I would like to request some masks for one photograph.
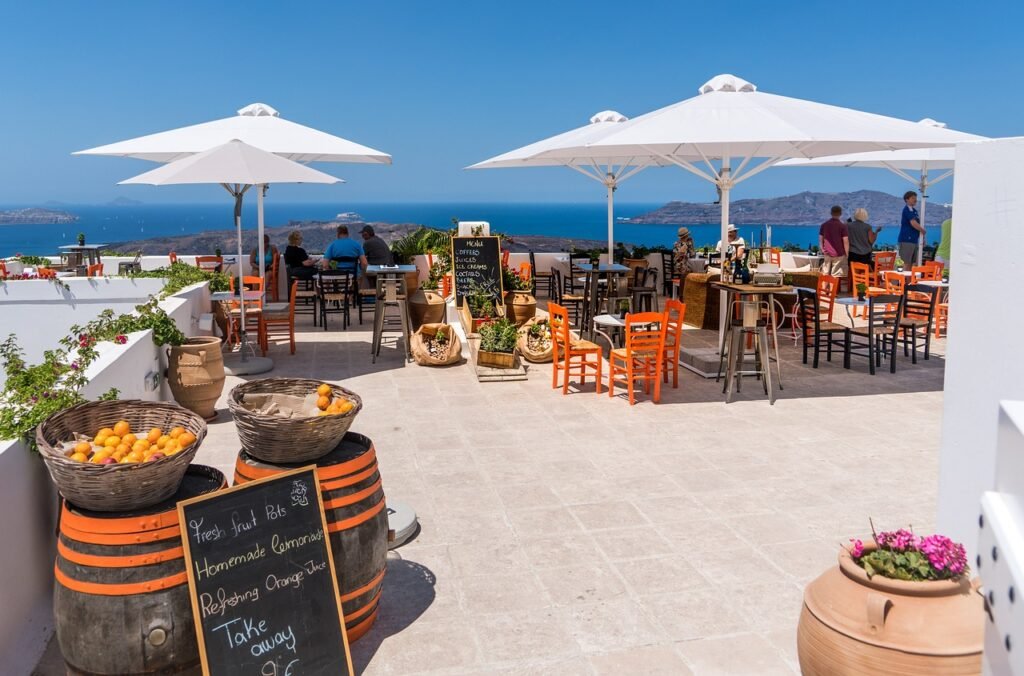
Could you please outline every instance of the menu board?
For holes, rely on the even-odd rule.
[[[461,307],[463,297],[474,283],[486,289],[498,298],[503,294],[502,279],[500,239],[496,236],[481,236],[477,237],[452,237],[452,257],[456,298],[456,305]]]
[[[177,503],[190,591],[204,675],[291,676],[353,674],[319,487],[313,465]]]

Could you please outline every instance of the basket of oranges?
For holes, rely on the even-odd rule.
[[[78,507],[98,511],[117,511],[137,509],[158,503],[174,494],[207,432],[206,422],[195,413],[171,403],[134,400],[86,402],[53,414],[36,428],[36,441],[51,477],[64,497]]]
[[[339,444],[363,406],[361,398],[355,393],[340,386],[307,379],[291,378],[264,378],[250,381],[236,386],[228,396],[228,404],[234,418],[242,447],[249,454],[263,461],[273,463],[292,463],[318,459],[331,451]]]

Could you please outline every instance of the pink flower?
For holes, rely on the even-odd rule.
[[[122,334],[118,334],[114,339],[116,343],[121,344],[125,344],[127,341],[127,336]]]
[[[966,569],[967,565],[965,549],[962,544],[954,542],[947,537],[935,534],[921,539],[919,550],[926,555],[932,567],[940,573],[947,572],[952,575],[961,575]]]
[[[863,555],[864,547],[863,542],[859,539],[855,539],[851,538],[850,541],[851,545],[849,549],[849,553],[854,559],[858,559]]]
[[[880,548],[887,549],[898,552],[902,552],[919,548],[920,538],[907,529],[900,529],[895,531],[883,531],[878,533],[875,538],[877,543]]]

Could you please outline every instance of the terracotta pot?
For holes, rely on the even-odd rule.
[[[412,329],[416,330],[425,323],[440,323],[444,320],[446,307],[444,298],[434,291],[419,289],[409,296],[409,313],[412,324]]]
[[[220,339],[212,336],[191,337],[182,346],[171,346],[168,351],[168,384],[176,401],[182,406],[209,420],[217,416],[215,406],[224,387],[225,377]]]
[[[409,294],[420,288],[419,277],[419,271],[405,273],[406,289]]]
[[[536,298],[527,291],[510,291],[505,293],[504,299],[505,307],[505,316],[516,324],[516,326],[521,326],[536,315]]]
[[[917,582],[895,580],[876,575],[869,579],[865,571],[842,548],[838,567],[827,571],[807,586],[798,629],[798,650],[801,669],[805,676],[885,675],[940,674],[945,675],[980,674],[985,617],[983,599],[969,580]]]

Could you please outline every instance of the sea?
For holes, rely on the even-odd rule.
[[[438,228],[450,228],[453,219],[490,222],[492,230],[512,235],[540,235],[570,239],[607,240],[607,212],[605,203],[470,203],[466,202],[408,203],[340,203],[334,204],[276,203],[268,199],[265,203],[265,223],[267,227],[284,226],[290,221],[317,220],[332,221],[341,213],[354,212],[367,222],[416,223]],[[41,255],[56,254],[59,246],[76,243],[78,234],[84,233],[89,244],[105,244],[163,236],[173,236],[233,228],[233,205],[226,203],[107,205],[63,205],[55,207],[79,216],[79,221],[67,224],[0,225],[0,258],[19,253]],[[648,246],[661,245],[672,246],[679,226],[687,225],[698,247],[715,244],[719,238],[719,224],[678,224],[664,225],[634,224],[617,220],[646,213],[660,207],[663,203],[621,203],[616,205],[615,241]],[[771,225],[771,243],[775,246],[790,244],[803,248],[817,243],[817,225]],[[736,223],[747,244],[761,244],[767,240],[767,223]],[[256,206],[248,203],[243,210],[243,229],[256,229]],[[895,244],[898,227],[886,226],[878,236],[878,245]],[[0,205],[0,210],[22,208],[29,205]]]

